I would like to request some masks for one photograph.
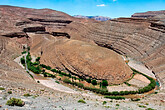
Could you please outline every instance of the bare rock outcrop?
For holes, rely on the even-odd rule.
[[[89,77],[93,79],[103,80],[103,79],[107,80],[110,84],[118,84],[122,83],[127,80],[132,76],[132,72],[130,68],[126,64],[121,56],[111,50],[92,44],[76,40],[62,39],[55,39],[53,36],[47,35],[47,39],[46,39],[40,35],[32,35],[32,39],[33,45],[31,49],[31,53],[34,54],[40,53],[42,47],[42,51],[43,53],[41,56],[41,63],[49,65],[55,68],[59,68],[64,71],[68,70],[73,74],[83,77]]]

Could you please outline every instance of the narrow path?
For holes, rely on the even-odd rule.
[[[149,70],[145,65],[140,62],[136,61],[131,58],[126,58],[123,56],[122,56],[124,60],[128,60],[129,61],[128,64],[131,68],[133,68],[142,73],[155,79],[157,78],[155,76],[152,72],[152,70]]]
[[[61,84],[55,83],[55,80],[53,79],[48,79],[46,80],[37,80],[40,81],[41,84],[45,86],[53,89],[61,92],[72,93],[76,93],[77,94],[81,92],[78,92],[72,89]]]

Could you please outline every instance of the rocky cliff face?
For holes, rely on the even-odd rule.
[[[41,57],[42,61],[54,67],[59,66],[62,70],[66,67],[72,71],[72,67],[68,67],[68,63],[63,63],[66,61],[70,63],[77,71],[76,73],[90,76],[93,73],[93,77],[100,73],[103,74],[101,78],[105,78],[107,75],[111,76],[112,74],[118,76],[123,76],[118,78],[120,80],[115,79],[116,82],[122,82],[126,80],[130,75],[130,71],[125,64],[122,63],[121,59],[117,59],[116,57],[112,60],[109,55],[110,60],[105,56],[104,61],[116,60],[114,64],[113,63],[105,62],[98,61],[99,65],[91,63],[92,59],[97,60],[91,56],[87,61],[87,65],[84,67],[79,61],[86,62],[87,58],[81,59],[81,54],[91,55],[90,50],[96,53],[97,57],[95,58],[99,58],[99,51],[103,51],[103,53],[108,53],[104,49],[99,47],[99,46],[107,48],[113,50],[118,53],[124,55],[131,57],[139,61],[143,62],[146,66],[152,70],[161,81],[164,88],[165,86],[165,62],[165,37],[164,22],[161,15],[154,14],[154,17],[146,18],[135,18],[135,14],[132,18],[123,18],[115,19],[104,22],[99,22],[94,20],[86,19],[80,19],[72,17],[64,13],[48,9],[32,9],[15,7],[7,6],[0,6],[0,16],[1,14],[0,23],[0,36],[8,37],[9,40],[12,37],[17,37],[14,39],[19,39],[18,37],[24,38],[28,38],[28,43],[31,43],[32,49],[31,51],[34,55],[39,56],[41,50],[45,51],[45,56]],[[110,71],[116,71],[116,74],[110,72],[108,73],[104,72],[102,73],[96,68],[101,67],[109,70],[109,64],[112,68],[117,61],[121,61],[121,68],[115,68]],[[55,59],[55,52],[57,52],[59,56],[58,57],[59,59],[63,59],[64,61],[55,61],[55,63],[50,60]],[[75,58],[78,58],[78,62],[72,61],[72,57],[69,51],[74,52]],[[86,47],[82,48],[80,40],[81,41],[85,42],[85,45],[89,45],[91,44],[90,48],[85,49]],[[42,37],[43,41],[37,40],[33,40],[33,36]],[[46,55],[49,49],[49,45],[53,52]],[[58,51],[54,51],[53,49],[57,47],[55,42],[59,42],[57,46]],[[79,49],[84,52],[76,53],[76,49]],[[77,46],[75,41],[71,40],[78,40],[79,45]],[[98,50],[91,49],[91,47],[98,48]],[[50,59],[47,58],[48,55],[51,55]],[[91,69],[88,69],[88,65],[90,65]],[[109,54],[114,55],[111,51]],[[88,72],[83,68],[87,68]],[[122,71],[128,72],[124,74]],[[28,33],[30,32],[34,34],[34,35]],[[22,41],[19,43],[23,45]],[[71,42],[69,44],[65,41]],[[90,51],[86,51],[89,49]],[[42,46],[45,45],[45,47]],[[125,68],[125,70],[122,69]]]
[[[115,19],[113,20],[100,23],[96,23],[80,24],[72,23],[67,27],[66,31],[72,36],[77,36],[73,39],[81,39],[81,37],[84,41],[86,39],[94,41],[97,45],[111,49],[123,55],[125,55],[135,59],[142,62],[150,69],[152,69],[153,73],[155,73],[158,78],[159,79],[160,79],[163,86],[164,88],[165,78],[165,62],[164,64],[165,56],[165,34],[164,25],[162,22],[161,25],[159,20],[152,19],[134,18],[118,18],[120,19]],[[78,24],[80,28],[74,28],[78,26]],[[74,30],[74,32],[71,31]]]
[[[75,24],[79,27],[74,27],[74,30],[69,31],[75,33],[75,30],[82,27],[79,26],[90,23],[98,22],[94,20],[80,19],[72,17],[64,13],[48,9],[39,9],[41,10],[16,7],[6,6],[0,6],[1,19],[0,26],[2,27],[0,31],[1,31],[0,35],[3,36],[8,37],[8,39],[15,37],[15,39],[23,38],[27,39],[27,43],[30,43],[31,47],[31,54],[41,57],[41,63],[52,66],[52,68],[58,68],[64,71],[68,71],[83,77],[88,77],[95,78],[99,80],[106,79],[109,83],[114,84],[118,84],[124,82],[132,76],[132,72],[121,57],[113,51],[100,47],[93,42],[93,40],[88,40],[87,38],[83,39],[82,37],[79,37],[81,41],[76,40],[73,40],[74,38],[77,39],[80,34],[78,32],[78,36],[70,36],[67,30],[70,26],[69,25]],[[82,42],[82,41],[87,41],[91,43]],[[41,52],[43,50],[43,55],[41,56]],[[23,44],[23,42],[20,43]]]

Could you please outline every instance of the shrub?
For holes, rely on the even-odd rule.
[[[118,91],[114,91],[113,90],[112,95],[119,95],[119,92]]]
[[[42,73],[46,76],[44,77],[50,77],[55,78],[56,76],[52,74],[46,72]]]
[[[23,56],[21,59],[21,64],[25,64],[25,60]]]
[[[0,90],[5,90],[5,88],[1,87],[0,86]]]
[[[61,83],[58,81],[54,81],[59,84]]]
[[[63,75],[61,74],[58,75],[61,77],[63,77]]]
[[[96,80],[92,80],[92,82],[90,82],[94,85],[97,85],[97,81]]]
[[[37,57],[36,60],[36,62],[39,62],[40,58],[41,57]]]
[[[43,65],[45,64],[40,64],[40,66],[47,69],[47,70],[51,70],[51,67],[49,66]]]
[[[132,99],[131,97],[131,101],[140,101],[140,99],[139,98],[135,99]]]
[[[72,83],[72,84],[77,86],[81,88],[83,88],[85,86],[81,83],[76,82]]]
[[[33,65],[39,65],[39,62],[34,62]]]
[[[72,77],[75,81],[77,78],[73,76]]]
[[[57,72],[55,73],[59,72],[55,69],[51,69],[52,72]]]
[[[119,104],[116,104],[116,106],[119,106]]]
[[[29,74],[32,79],[34,79],[33,75],[31,74]]]
[[[70,73],[66,75],[69,77],[70,79],[72,76]]]
[[[43,73],[44,77],[47,77],[47,74],[45,72]]]
[[[85,80],[88,81],[86,82],[91,83],[91,79],[90,78]]]
[[[145,105],[150,105],[147,103],[145,103]]]
[[[26,52],[27,51],[23,51],[22,54],[25,54]]]
[[[85,103],[83,104],[87,103],[82,99],[81,99],[77,101],[79,102],[77,103]]]
[[[108,86],[108,81],[107,80],[103,80],[102,82],[102,86]]]
[[[128,95],[129,93],[129,91],[124,91],[124,95]]]
[[[30,54],[29,51],[27,57],[26,55],[26,60],[29,61],[33,60],[32,59]]]
[[[142,105],[137,105],[142,108],[146,108],[146,106]]]
[[[27,47],[28,51],[30,50],[30,47]]]
[[[49,66],[47,66],[46,69],[51,70],[51,67]]]
[[[11,99],[7,101],[6,105],[12,106],[16,105],[14,106],[20,106],[21,107],[25,105],[24,101],[20,100],[22,99],[11,98]]]
[[[43,64],[40,64],[41,67],[46,68],[47,68],[47,66]]]
[[[34,98],[34,99],[40,95],[35,95],[31,97]]]
[[[31,95],[28,93],[23,95],[26,97],[28,97],[33,96]]]
[[[8,94],[12,94],[12,91],[8,91]]]
[[[41,72],[41,70],[39,66],[36,67],[31,64],[32,63],[27,63],[28,67],[28,69],[32,71],[37,74],[40,74]]]
[[[125,91],[120,91],[119,94],[121,95],[125,95]]]
[[[153,93],[155,94],[159,93],[157,92]]]
[[[108,102],[105,101],[103,101],[103,105],[104,105]]]
[[[66,83],[72,84],[72,82],[68,79],[67,78],[62,81]]]

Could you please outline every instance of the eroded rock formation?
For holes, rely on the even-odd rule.
[[[163,89],[165,86],[165,62],[164,64],[165,56],[165,41],[164,24],[165,24],[161,18],[161,20],[152,18],[147,19],[141,18],[118,18],[120,19],[115,19],[113,20],[100,23],[96,23],[80,24],[72,23],[65,28],[72,38],[77,39],[81,39],[88,42],[90,40],[94,41],[94,42],[100,46],[108,48],[113,50],[123,55],[128,56],[142,62],[150,69],[155,73],[156,77],[161,81],[162,87]],[[79,26],[81,28],[75,28]]]
[[[83,77],[101,80],[105,79],[106,80],[111,84],[119,84],[127,80],[132,76],[132,72],[130,68],[127,66],[123,60],[123,58],[113,51],[102,47],[97,46],[97,45],[84,42],[78,40],[62,39],[54,38],[54,37],[50,35],[44,36],[48,38],[46,39],[40,35],[30,35],[32,39],[33,44],[31,48],[31,53],[41,57],[40,63],[49,65],[54,68],[59,68],[64,71],[69,70],[72,74],[77,75]],[[42,49],[43,54],[41,55],[40,53]]]

